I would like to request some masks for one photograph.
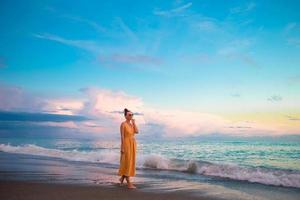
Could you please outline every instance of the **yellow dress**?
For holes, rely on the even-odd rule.
[[[120,164],[118,174],[120,176],[124,175],[127,176],[135,176],[136,155],[136,141],[134,136],[135,134],[133,126],[131,126],[125,122],[124,132],[124,139],[123,143],[124,147],[124,153],[121,153],[120,160]]]

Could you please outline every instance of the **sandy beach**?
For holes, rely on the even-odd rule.
[[[81,199],[90,200],[102,199],[111,200],[119,199],[126,200],[131,200],[135,199],[144,200],[164,200],[171,199],[169,200],[194,199],[211,199],[207,198],[193,197],[183,192],[161,193],[148,192],[142,191],[138,189],[132,190],[127,189],[126,186],[104,187],[106,186],[88,185],[62,184],[54,183],[42,183],[26,181],[6,181],[0,180],[0,199],[11,200],[41,200],[39,199],[48,200],[65,200],[69,199],[76,200],[83,200]]]

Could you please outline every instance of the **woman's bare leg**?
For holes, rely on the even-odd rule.
[[[122,177],[120,177],[119,182],[120,180],[120,185],[123,185],[123,180],[124,182],[125,175],[122,175]]]

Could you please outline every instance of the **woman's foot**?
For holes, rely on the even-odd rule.
[[[137,187],[132,184],[133,183],[128,183],[128,188],[131,189],[135,189]]]

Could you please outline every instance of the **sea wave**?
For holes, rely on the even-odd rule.
[[[223,178],[228,178],[234,180],[239,180],[260,183],[270,185],[300,188],[300,171],[296,170],[276,169],[257,167],[247,167],[234,164],[217,163],[198,160],[188,160],[172,159],[156,154],[150,154],[148,155],[139,155],[137,158],[137,168],[143,169],[147,168],[165,170],[172,170],[190,173]],[[120,154],[114,151],[103,150],[91,151],[65,150],[54,149],[38,146],[34,144],[30,144],[15,146],[8,144],[0,144],[0,151],[11,153],[17,153],[60,158],[73,161],[82,161],[100,163],[119,164]]]

